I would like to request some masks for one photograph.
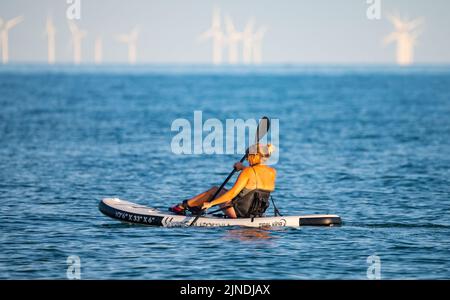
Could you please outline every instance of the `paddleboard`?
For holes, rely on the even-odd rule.
[[[171,227],[187,227],[194,220],[195,216],[189,215],[185,216],[163,211],[150,207],[115,198],[105,198],[99,204],[99,210],[107,216],[126,223],[156,226]],[[218,217],[206,214],[200,217],[194,226],[199,227],[226,227],[231,226],[254,227],[258,228],[263,227],[289,227],[312,226],[333,226],[341,224],[341,218],[337,215],[314,215],[292,216],[272,216],[253,218],[243,218],[233,219],[222,217]]]

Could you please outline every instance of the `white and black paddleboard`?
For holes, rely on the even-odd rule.
[[[114,198],[105,198],[99,204],[99,210],[105,215],[123,222],[128,223],[168,227],[185,227],[190,225],[196,216],[187,216],[179,215],[169,212],[163,212],[157,209]],[[337,215],[315,215],[293,216],[282,216],[229,219],[231,218],[217,217],[206,214],[198,219],[194,226],[203,227],[221,227],[232,226],[255,227],[289,227],[312,226],[332,226],[341,224],[341,218]]]

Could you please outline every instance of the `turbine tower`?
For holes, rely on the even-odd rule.
[[[55,36],[56,32],[55,27],[53,23],[53,20],[49,17],[48,16],[46,23],[46,31],[48,46],[48,64],[54,64],[55,62]]]
[[[117,36],[117,40],[120,42],[128,44],[128,56],[129,64],[135,64],[137,60],[137,41],[139,33],[138,28],[134,27],[130,33],[131,34],[122,34]]]
[[[86,31],[81,31],[74,21],[70,21],[68,22],[70,31],[72,35],[73,53],[74,64],[78,65],[79,64],[81,63],[81,43],[82,39],[86,37]]]
[[[255,23],[255,22],[254,18],[251,18],[247,23],[244,30],[242,40],[243,38],[243,60],[244,64],[250,64],[252,61],[252,57],[253,41],[254,35],[253,31]]]
[[[17,17],[9,20],[5,22],[0,18],[0,40],[2,52],[2,60],[3,64],[7,64],[9,61],[9,30],[16,26],[24,20],[23,16],[19,16]]]
[[[222,63],[222,59],[224,42],[224,35],[221,28],[221,22],[220,13],[219,9],[215,8],[213,12],[212,21],[211,27],[200,35],[199,40],[212,39],[212,60],[213,64],[217,65]]]
[[[423,24],[424,20],[423,18],[418,18],[409,22],[407,19],[402,19],[396,16],[389,16],[388,18],[397,30],[386,36],[384,40],[384,45],[392,42],[396,42],[397,44],[396,60],[398,65],[406,66],[413,64],[414,54],[414,47],[417,43],[417,39],[420,34],[420,31],[416,31],[417,27]]]
[[[262,62],[262,41],[267,30],[267,28],[265,27],[261,27],[255,34],[253,37],[253,46],[252,44],[253,50],[253,63],[257,64],[261,64]]]
[[[228,62],[231,64],[236,64],[238,61],[238,44],[242,39],[243,35],[242,33],[237,31],[230,16],[226,14],[225,18],[226,36],[226,40],[228,48]]]
[[[103,46],[102,39],[101,37],[97,37],[95,40],[94,47],[94,60],[95,64],[101,64],[103,60]]]

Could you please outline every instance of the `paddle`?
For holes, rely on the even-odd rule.
[[[259,142],[267,133],[270,127],[270,121],[268,117],[264,116],[265,117],[262,117],[259,124],[258,124],[256,133],[255,138],[255,143],[259,145]],[[235,173],[238,170],[234,167],[232,171],[221,185],[214,194],[209,202],[213,201]],[[189,226],[194,226],[197,221],[202,214],[203,214],[204,210],[201,210],[196,216]],[[246,158],[248,154],[249,150],[248,148],[245,154],[241,159],[240,161],[242,164]]]

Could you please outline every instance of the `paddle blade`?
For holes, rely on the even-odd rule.
[[[256,134],[255,139],[256,140],[255,143],[258,143],[267,133],[270,127],[270,121],[268,117],[264,116],[265,117],[262,117],[259,124],[258,125]]]

